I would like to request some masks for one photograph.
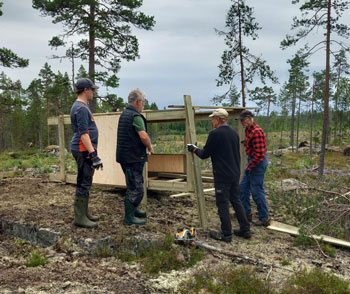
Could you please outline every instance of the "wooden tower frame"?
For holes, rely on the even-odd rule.
[[[209,114],[211,114],[213,109],[220,108],[215,106],[192,106],[191,96],[185,94],[184,99],[184,105],[179,106],[171,105],[168,110],[144,111],[143,114],[146,118],[148,124],[154,123],[186,121],[186,132],[184,140],[184,150],[183,154],[155,154],[148,157],[148,162],[145,166],[144,172],[145,188],[145,196],[142,204],[147,204],[147,189],[152,190],[169,191],[187,193],[193,193],[196,195],[201,227],[208,228],[207,216],[205,206],[202,178],[209,179],[211,177],[203,177],[200,168],[199,158],[188,152],[187,153],[186,144],[196,142],[195,120],[209,120]],[[118,187],[126,187],[125,178],[121,168],[115,159],[116,153],[117,129],[119,118],[122,112],[115,112],[113,113],[100,113],[94,114],[95,121],[99,130],[99,141],[98,152],[103,162],[104,166],[103,171],[96,171],[93,180],[94,184],[112,185]],[[65,124],[70,124],[70,115],[61,115],[57,117],[48,118],[48,125],[58,125],[59,141],[60,150],[65,150],[64,127]],[[65,156],[64,152],[60,152],[60,174],[50,174],[50,180],[71,183],[76,183],[76,175],[67,174],[65,170]],[[237,118],[240,112],[244,109],[255,109],[253,108],[231,107],[219,107],[227,109],[230,118]],[[246,163],[243,145],[242,144],[240,149],[241,159],[241,175],[243,173]],[[238,132],[241,142],[244,138],[244,128],[238,123]]]

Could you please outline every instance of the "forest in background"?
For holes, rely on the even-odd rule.
[[[300,141],[300,130],[309,132],[310,143],[321,144],[320,167],[320,178],[323,173],[325,148],[328,143],[340,144],[349,127],[348,115],[350,103],[350,83],[348,58],[349,46],[344,42],[350,35],[350,28],[341,22],[343,13],[350,7],[349,1],[329,0],[325,1],[311,0],[301,3],[297,0],[291,3],[299,6],[301,14],[292,19],[291,34],[287,32],[280,44],[281,49],[296,46],[295,55],[288,59],[289,69],[289,79],[281,85],[274,71],[261,56],[253,54],[246,44],[258,38],[258,33],[262,28],[254,16],[254,8],[243,0],[231,0],[232,5],[227,13],[225,30],[215,30],[218,35],[223,37],[227,48],[222,54],[217,81],[218,92],[225,90],[211,99],[214,105],[247,107],[247,102],[254,101],[258,106],[257,122],[262,124],[267,136],[272,131],[281,132],[281,144],[285,136],[289,137],[289,146],[297,147]],[[118,74],[122,60],[132,61],[139,57],[138,41],[131,29],[152,30],[155,24],[154,17],[146,15],[139,10],[143,1],[107,1],[103,0],[62,2],[57,0],[32,0],[32,6],[40,12],[42,17],[50,17],[54,23],[61,23],[65,29],[61,35],[53,36],[49,43],[52,48],[63,47],[67,49],[65,56],[54,56],[54,58],[67,59],[72,65],[72,74],[55,72],[47,62],[25,90],[20,81],[11,80],[4,71],[0,75],[0,152],[11,150],[18,150],[30,147],[42,150],[45,146],[58,143],[57,128],[47,126],[47,117],[67,114],[76,96],[73,89],[75,80],[80,77],[89,77],[107,90],[107,94],[97,93],[96,97],[89,106],[93,112],[105,112],[122,110],[125,105],[126,97],[120,97],[110,93],[110,89],[118,88],[119,82]],[[0,67],[9,68],[19,68],[28,66],[29,60],[18,56],[8,48],[0,48]],[[166,133],[182,134],[185,126],[181,123],[152,125],[150,131],[153,139]],[[311,71],[310,57],[320,51],[325,53],[326,68],[320,72]],[[211,128],[210,122],[197,122],[197,130],[199,134],[208,132]],[[88,64],[87,71],[82,65],[76,73],[75,66],[77,60]],[[146,109],[158,109],[156,102],[148,103]],[[316,42],[311,36],[316,30],[321,38]],[[71,129],[67,128],[67,143],[70,139]],[[70,41],[77,36],[82,36],[79,42]],[[0,17],[2,14],[2,4],[0,0]]]

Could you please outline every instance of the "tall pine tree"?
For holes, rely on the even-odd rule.
[[[82,39],[76,44],[74,54],[84,60],[88,60],[89,66],[88,74],[93,81],[97,80],[103,82],[108,87],[118,87],[118,80],[117,75],[122,60],[132,61],[139,57],[138,48],[138,40],[131,32],[131,25],[140,29],[151,30],[155,23],[154,18],[146,15],[138,10],[142,5],[143,0],[72,0],[68,1],[64,0],[33,0],[33,7],[40,10],[43,16],[51,16],[53,19],[53,23],[62,23],[65,27],[65,32],[60,36],[56,36],[49,42],[54,47],[65,45],[67,38],[74,36],[82,36]],[[94,99],[90,105],[91,111],[96,112],[96,100]],[[99,65],[100,71],[95,68]]]
[[[309,56],[322,49],[325,49],[326,57],[325,78],[324,109],[322,139],[320,160],[319,167],[319,178],[322,178],[324,170],[325,146],[327,141],[329,124],[329,108],[330,76],[330,61],[331,45],[334,46],[339,45],[343,47],[347,47],[338,40],[331,40],[331,33],[336,34],[340,37],[348,38],[350,34],[349,28],[345,25],[340,23],[339,21],[344,11],[349,8],[349,1],[341,0],[306,0],[300,7],[302,14],[300,19],[296,17],[293,19],[292,30],[296,29],[298,30],[294,36],[288,35],[286,37],[281,43],[282,49],[296,44],[300,41],[310,36],[312,32],[319,29],[323,29],[325,38],[322,41],[312,45],[311,48],[307,43],[304,48],[304,55]],[[299,3],[299,0],[293,0],[292,4]]]
[[[256,21],[253,15],[253,9],[247,5],[245,0],[232,0],[233,3],[227,14],[226,21],[226,27],[229,31],[222,31],[216,30],[219,35],[225,36],[225,41],[227,48],[221,57],[222,61],[219,67],[220,72],[217,81],[217,86],[229,85],[227,92],[214,98],[215,102],[220,102],[224,101],[230,96],[230,100],[237,95],[234,83],[234,79],[239,76],[241,84],[240,88],[242,105],[244,108],[246,105],[246,83],[252,83],[254,77],[258,76],[263,83],[268,79],[276,83],[277,79],[266,61],[256,56],[250,52],[249,48],[245,46],[245,41],[248,37],[255,41],[258,37],[257,31],[262,29]]]

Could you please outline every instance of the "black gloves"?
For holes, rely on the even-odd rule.
[[[188,151],[193,153],[194,152],[199,148],[194,144],[187,144],[187,147]]]
[[[101,159],[97,156],[97,152],[95,149],[93,152],[89,153],[89,157],[92,161],[92,166],[93,168],[98,170],[101,166],[101,170],[103,170],[103,165]]]

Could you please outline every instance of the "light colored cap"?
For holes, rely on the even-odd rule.
[[[217,108],[219,109],[214,110],[212,114],[208,116],[211,117],[218,117],[223,119],[227,119],[228,117],[228,113],[225,109],[221,108]]]

